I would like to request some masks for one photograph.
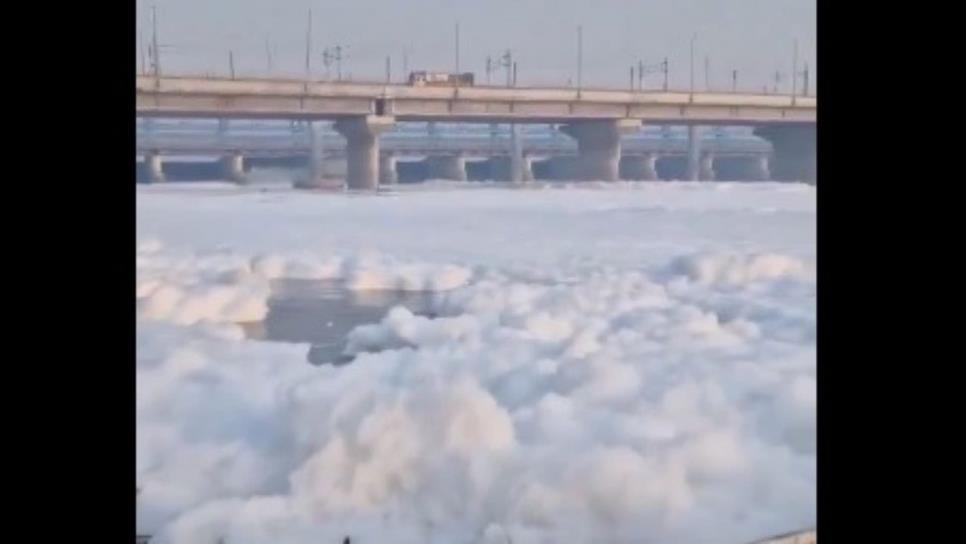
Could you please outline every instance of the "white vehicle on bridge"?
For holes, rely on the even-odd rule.
[[[409,78],[409,84],[415,86],[470,86],[474,85],[474,74],[470,72],[458,73],[430,72],[424,71],[411,72]]]

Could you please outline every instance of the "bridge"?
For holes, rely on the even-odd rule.
[[[561,176],[573,179],[619,180],[623,136],[639,131],[643,124],[686,125],[693,132],[688,150],[689,172],[697,179],[699,169],[708,166],[695,145],[697,125],[743,125],[755,127],[756,134],[769,141],[772,147],[772,174],[775,179],[815,180],[815,128],[818,100],[813,97],[727,93],[702,93],[543,88],[461,87],[419,87],[395,84],[324,82],[272,79],[223,79],[169,76],[161,77],[137,76],[136,113],[143,118],[172,117],[235,119],[287,119],[308,121],[335,120],[333,128],[345,139],[346,177],[349,188],[372,189],[380,182],[380,162],[387,167],[387,154],[380,154],[380,137],[400,121],[530,124],[552,123],[576,142],[575,158],[559,169]],[[525,179],[524,149],[514,135],[509,162],[510,179]],[[439,172],[459,170],[461,156],[441,157]],[[313,129],[309,145],[313,155],[320,157],[324,139]],[[652,171],[652,158],[640,167]],[[320,176],[312,172],[307,183]]]
[[[244,172],[225,171],[213,158],[242,155],[244,168],[274,166],[301,169],[311,155],[312,142],[304,128],[298,125],[275,121],[220,121],[216,124],[199,120],[142,120],[137,127],[137,154],[143,158],[153,153],[164,156],[165,166],[175,176],[199,179],[222,178],[240,180],[245,178]],[[465,158],[464,169],[455,173],[456,179],[505,180],[509,178],[508,159],[513,153],[512,131],[505,125],[428,125],[424,123],[400,123],[381,137],[381,177],[383,182],[424,179],[432,175],[432,164],[440,157],[458,155]],[[687,132],[663,126],[646,128],[622,138],[620,173],[623,179],[680,179],[686,177]],[[718,127],[704,133],[700,145],[702,158],[707,163],[700,173],[700,179],[769,179],[767,163],[771,145],[746,130]],[[527,125],[520,135],[523,156],[523,179],[550,178],[579,150],[574,140],[548,125]],[[326,170],[338,171],[346,157],[345,139],[323,124],[320,136],[323,160],[327,162]]]

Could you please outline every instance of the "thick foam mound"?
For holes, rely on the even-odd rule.
[[[150,220],[144,228],[164,243],[143,243],[138,251],[137,442],[138,530],[163,543],[295,543],[383,541],[425,543],[659,542],[663,543],[744,542],[812,525],[815,520],[815,284],[808,244],[785,248],[769,237],[777,230],[811,229],[800,193],[730,187],[723,194],[777,209],[764,215],[730,202],[695,216],[683,203],[707,197],[711,189],[562,190],[551,205],[510,190],[499,199],[482,189],[473,193],[506,207],[514,237],[499,230],[504,224],[478,229],[493,210],[452,206],[451,191],[412,197],[420,215],[401,211],[359,234],[329,234],[355,244],[356,250],[269,251],[223,232],[231,249],[185,244],[172,226]],[[348,336],[349,365],[313,367],[305,362],[306,346],[246,340],[233,319],[258,314],[245,300],[267,300],[271,278],[340,279],[350,288],[438,289],[432,318],[392,307],[381,320],[356,327]],[[285,245],[294,216],[322,207],[333,221],[346,221],[376,206],[383,215],[385,200],[337,197],[338,206],[292,199],[293,212],[264,223],[263,236]],[[399,233],[424,213],[435,226],[450,225],[438,242],[447,247],[433,258],[401,258]],[[744,219],[775,225],[746,231],[732,223]],[[191,206],[181,200],[179,221],[192,221]],[[722,225],[732,225],[735,243],[719,238]],[[241,209],[254,216],[271,201]]]
[[[675,261],[672,266],[673,270],[703,284],[724,284],[737,285],[767,280],[773,280],[783,278],[804,279],[808,277],[808,269],[802,261],[785,255],[764,253],[745,255],[721,254],[703,254],[683,257]]]

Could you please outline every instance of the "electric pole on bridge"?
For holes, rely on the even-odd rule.
[[[330,66],[334,63],[337,68],[337,81],[342,81],[342,71],[343,47],[340,45],[336,45],[332,47],[326,48],[323,52],[323,63],[326,68],[326,78],[330,80]]]
[[[273,74],[273,57],[270,45],[269,39],[267,36],[265,39],[266,65],[268,74]]]
[[[697,36],[695,32],[692,36],[690,43],[690,94],[689,101],[693,103],[694,95],[694,47]]]
[[[312,11],[310,7],[308,11],[305,55],[305,80],[311,80],[311,54],[312,32]]]
[[[157,18],[156,6],[152,6],[152,44],[150,54],[154,75],[156,79],[160,79],[161,68],[160,63],[158,43]]]
[[[578,45],[577,50],[577,95],[580,99],[582,88],[582,75],[583,53],[583,38],[582,25],[578,25],[577,30]]]
[[[460,74],[460,25],[458,21],[455,24],[455,74]]]
[[[704,69],[705,83],[706,91],[711,92],[710,77],[710,58],[706,54],[704,61]]]

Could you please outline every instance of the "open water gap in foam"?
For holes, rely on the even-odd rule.
[[[311,364],[346,364],[353,358],[344,354],[348,333],[356,326],[380,321],[391,308],[398,305],[405,307],[416,314],[433,317],[432,308],[434,292],[425,291],[371,290],[350,290],[338,281],[285,279],[272,281],[272,293],[268,301],[268,314],[263,321],[241,324],[248,338],[270,341],[311,344],[307,357]]]

